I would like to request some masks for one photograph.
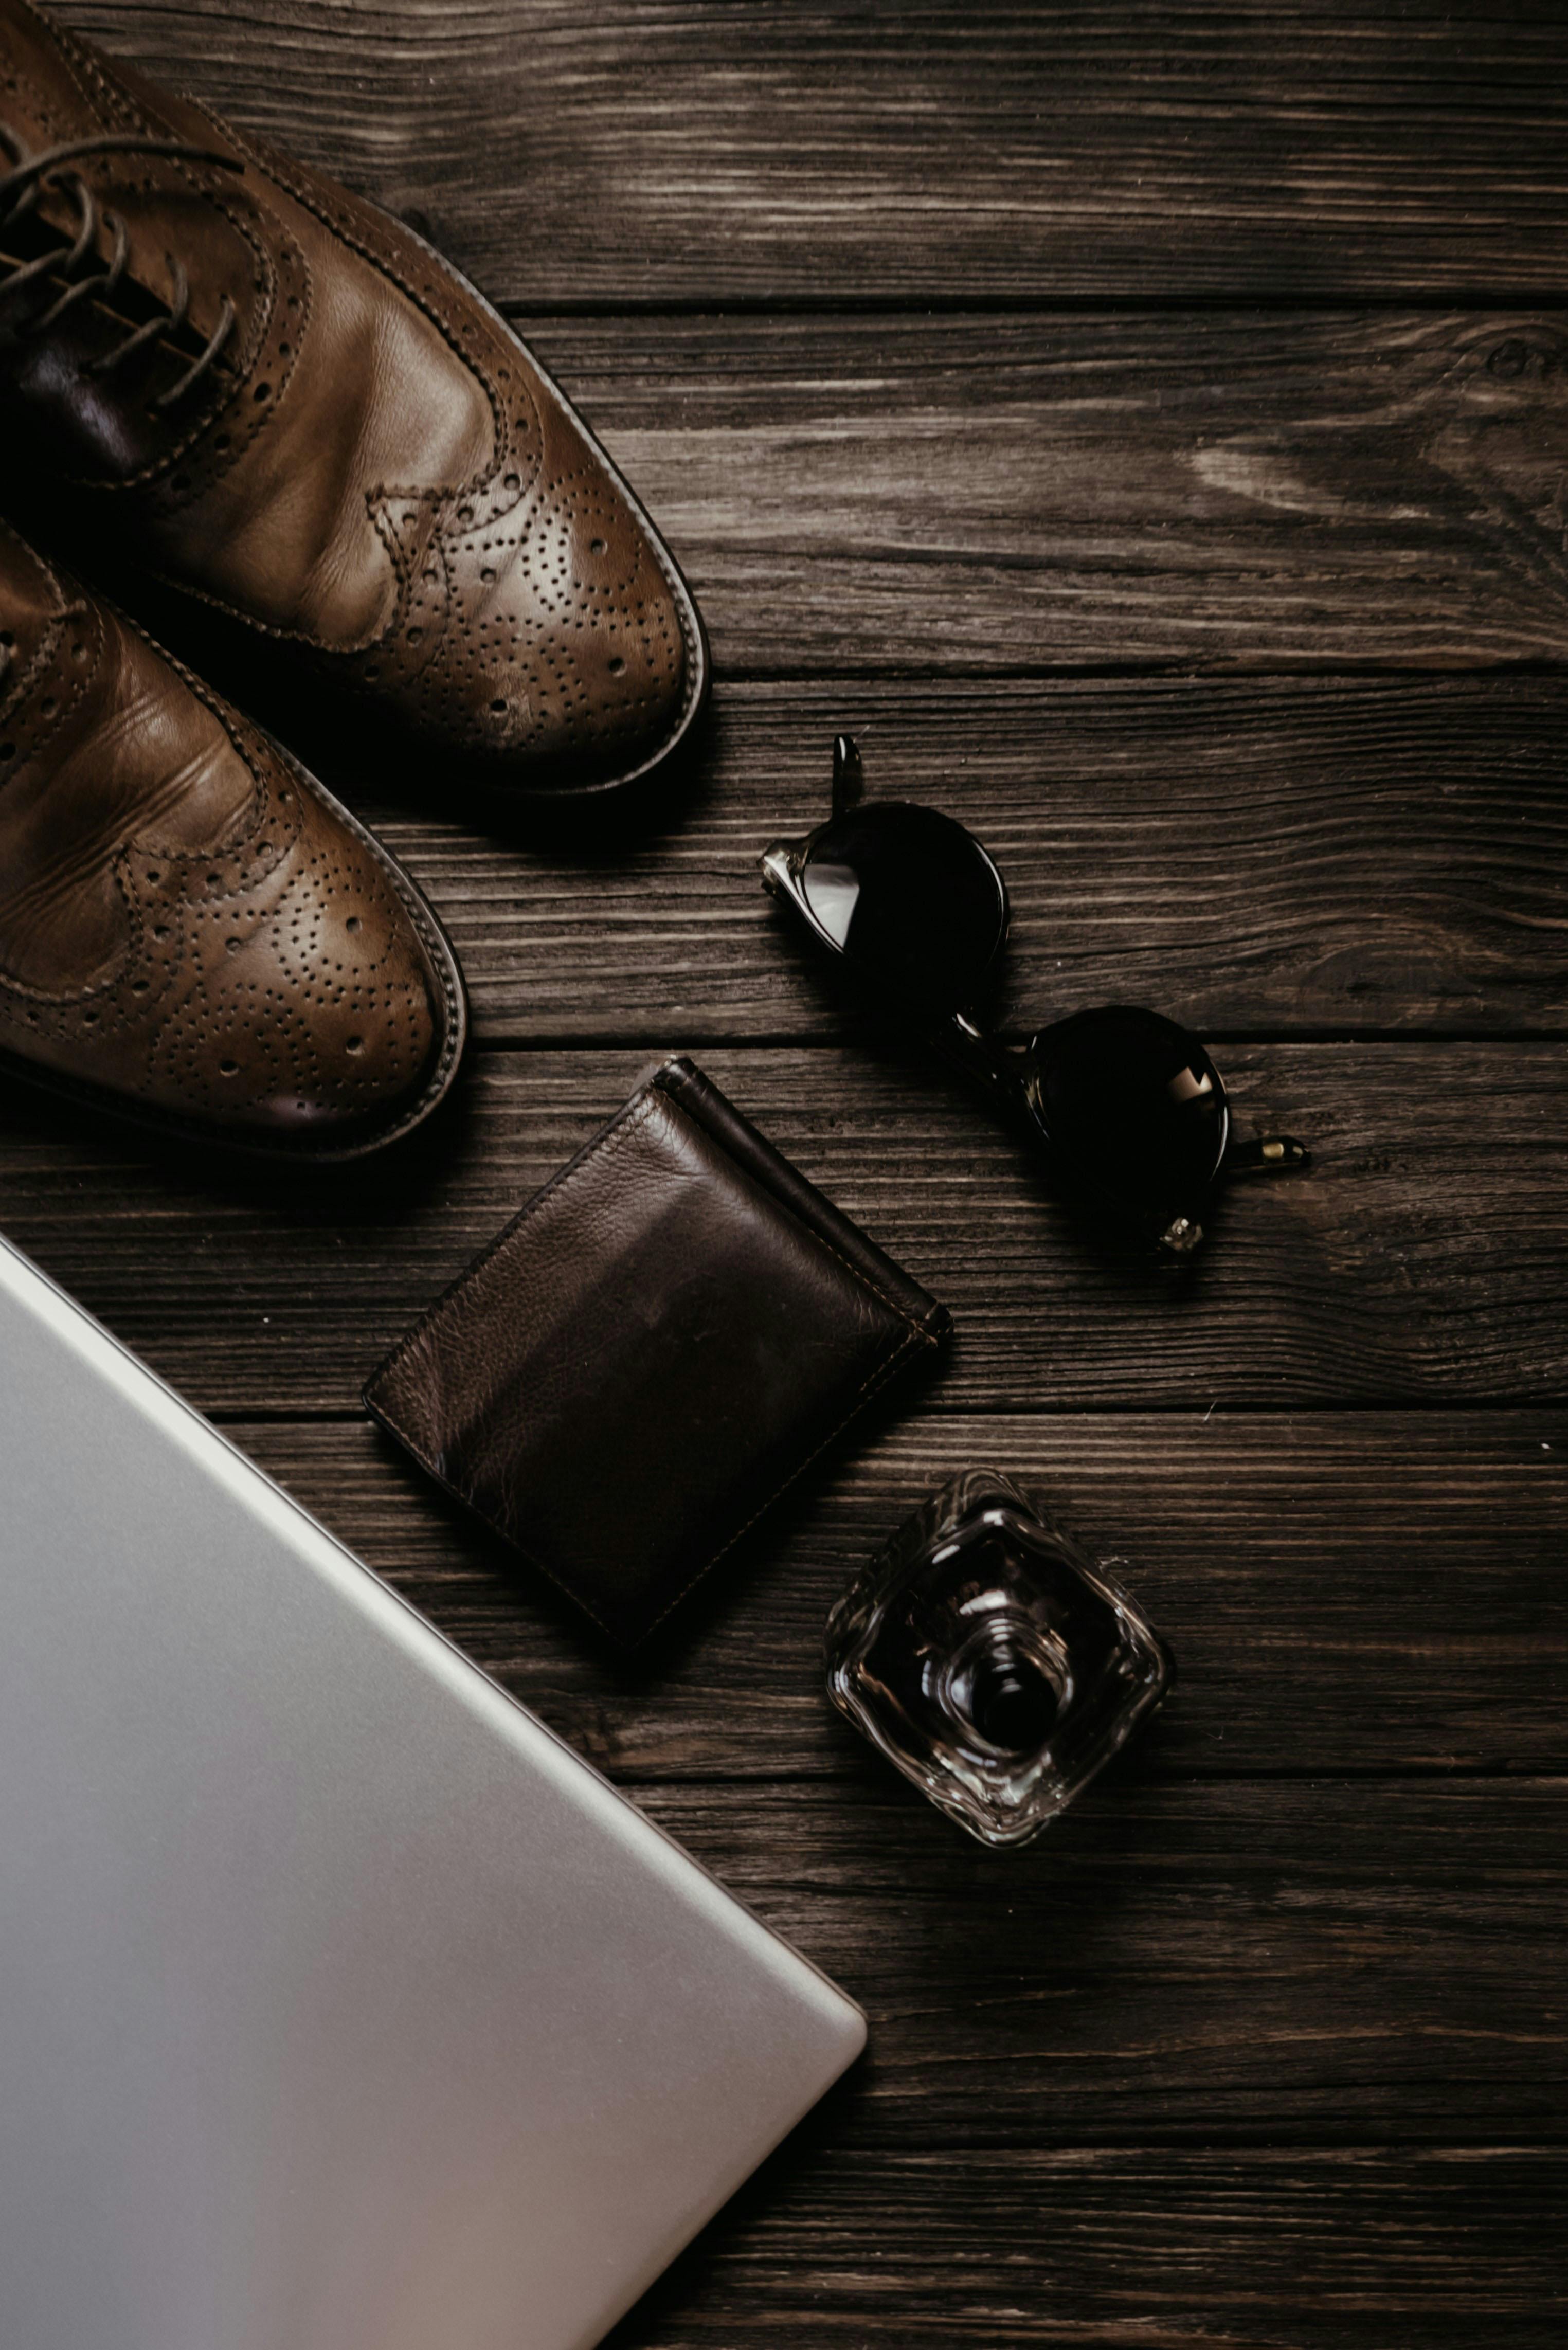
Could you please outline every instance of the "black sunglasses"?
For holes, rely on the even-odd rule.
[[[1112,1004],[1078,1012],[1015,1047],[985,1032],[972,1010],[1004,942],[1010,916],[1005,884],[990,855],[968,829],[937,810],[902,801],[860,804],[863,769],[854,739],[843,734],[835,741],[832,818],[805,837],[774,843],[761,858],[765,885],[792,906],[819,940],[1023,1125],[1059,1183],[1091,1207],[1179,1259],[1202,1240],[1201,1215],[1216,1181],[1238,1174],[1297,1169],[1310,1162],[1307,1149],[1288,1138],[1236,1139],[1222,1080],[1199,1039],[1173,1021],[1143,1007]]]

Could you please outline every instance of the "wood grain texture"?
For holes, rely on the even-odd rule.
[[[1147,677],[971,682],[777,681],[724,686],[699,777],[657,827],[621,843],[502,845],[462,822],[378,808],[377,829],[418,876],[451,929],[470,983],[478,1034],[494,1041],[646,1040],[843,1035],[847,1015],[827,961],[804,941],[759,887],[758,855],[771,838],[805,831],[827,815],[831,737],[848,725],[862,742],[870,793],[929,799],[975,828],[1003,868],[1014,912],[995,1016],[1021,1033],[1096,1001],[1152,1002],[1209,1032],[1281,1035],[1429,1028],[1510,1032],[1568,1027],[1568,802],[1562,781],[1568,684],[1555,675],[1211,680]]]
[[[1565,2319],[1558,2246],[1568,2195],[1562,2155],[1507,2147],[1434,2153],[1380,2148],[1310,2153],[1178,2150],[1010,2152],[953,2159],[948,2153],[872,2155],[830,2142],[798,2159],[787,2149],[609,2339],[605,2350],[725,2350],[737,2342],[1008,2350],[1051,2345],[1105,2350],[1468,2350],[1483,2339],[1520,2350],[1559,2350]]]
[[[887,1770],[828,1706],[823,1691],[822,1627],[848,1578],[940,1481],[966,1467],[989,1462],[1017,1477],[1106,1555],[1176,1650],[1180,1679],[1130,1767],[1138,1782],[1210,1776],[1366,1776],[1383,1772],[1568,1772],[1568,1595],[1560,1574],[1568,1503],[1568,1413],[1243,1415],[962,1416],[915,1411],[815,1470],[647,1651],[621,1659],[530,1569],[442,1500],[380,1433],[360,1422],[239,1424],[230,1436],[451,1638],[609,1775],[642,1785],[814,1778],[886,1793]]]
[[[1563,483],[1568,460],[1568,331],[1557,313],[1492,308],[1450,314],[1181,314],[564,321],[528,332],[602,432],[686,566],[711,630],[719,673],[985,670],[1125,663],[1471,665],[1563,657],[1568,649],[1568,575]]]
[[[1413,0],[1395,13],[1341,4],[1187,9],[1173,0],[972,8],[947,0],[876,0],[853,7],[795,0],[621,0],[590,11],[556,0],[275,0],[262,16],[149,0],[62,0],[60,14],[78,28],[412,216],[499,297],[531,303],[837,299],[1429,294],[1486,288],[1558,296],[1568,214],[1568,29],[1552,0],[1515,0],[1506,11]]]
[[[1241,1119],[1301,1135],[1318,1154],[1308,1173],[1236,1186],[1220,1205],[1207,1249],[1189,1282],[1101,1254],[1072,1215],[1046,1194],[1023,1145],[936,1069],[870,1048],[703,1051],[702,1066],[781,1149],[954,1312],[958,1335],[936,1393],[950,1410],[1549,1401],[1561,1396],[1568,1360],[1568,1047],[1500,1045],[1234,1046],[1220,1056]],[[10,1235],[202,1407],[242,1412],[354,1409],[366,1374],[413,1318],[624,1100],[657,1056],[621,1050],[479,1055],[453,1115],[376,1176],[291,1190],[273,1176],[204,1181],[187,1164],[17,1094],[0,1150],[0,1222]]]

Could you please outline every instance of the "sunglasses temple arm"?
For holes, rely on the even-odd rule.
[[[841,733],[835,738],[833,760],[832,814],[835,820],[839,819],[859,804],[864,788],[864,774],[861,755],[854,738],[846,733]]]
[[[1306,1146],[1290,1137],[1262,1137],[1232,1141],[1225,1155],[1221,1170],[1224,1176],[1280,1173],[1298,1170],[1311,1165],[1311,1151]]]

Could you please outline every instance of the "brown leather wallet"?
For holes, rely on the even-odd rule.
[[[688,1059],[661,1067],[431,1308],[365,1386],[367,1407],[434,1478],[583,1606],[604,1629],[627,1645],[645,1637],[899,1368],[935,1356],[950,1317],[774,1149]]]

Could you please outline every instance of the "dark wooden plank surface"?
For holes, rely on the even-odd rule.
[[[1097,1001],[1150,1001],[1210,1033],[1280,1036],[1423,1030],[1511,1033],[1568,1028],[1568,797],[1563,784],[1568,690],[1555,673],[1203,681],[1155,677],[930,682],[856,679],[725,682],[694,786],[642,837],[515,849],[453,822],[376,806],[379,830],[414,868],[449,924],[470,981],[478,1033],[495,1043],[635,1037],[655,1050],[673,1040],[841,1035],[846,1007],[759,886],[757,858],[770,838],[805,830],[826,815],[831,736],[847,725],[860,739],[872,790],[936,801],[981,832],[1005,871],[1014,916],[995,1016],[1022,1032]],[[337,778],[362,797],[364,777]]]
[[[260,11],[135,0],[62,0],[61,16],[418,220],[498,297],[529,304],[903,299],[1198,295],[1269,298],[1330,294],[1561,293],[1568,196],[1568,26],[1554,0],[1512,0],[1506,9],[1411,0],[1395,11],[1326,0],[1304,6],[1254,0],[1195,11],[1175,0],[970,7],[956,0],[871,0],[871,5],[789,5],[789,0],[621,0],[589,10],[562,0],[275,0]]]
[[[1565,2190],[1561,2158],[1502,2147],[1434,2154],[1380,2148],[1329,2153],[1013,2152],[970,2156],[961,2174],[948,2151],[854,2159],[814,2148],[808,2162],[782,2157],[608,2345],[616,2350],[730,2350],[764,2307],[773,2319],[756,2339],[805,2345],[892,2341],[921,2350],[1033,2350],[1036,2345],[1089,2345],[1096,2350],[1320,2350],[1355,2341],[1398,2350],[1465,2350],[1483,2339],[1519,2350],[1560,2350],[1564,2321],[1555,2227]]]
[[[481,1046],[457,1115],[401,1162],[321,1191],[222,1177],[13,1093],[0,1126],[0,1222],[462,1644],[868,2004],[872,2055],[615,2335],[616,2350],[912,2344],[1396,2350],[1563,2339],[1564,1459],[1568,1452],[1568,819],[1565,816],[1568,19],[1559,5],[995,7],[369,0],[66,0],[62,15],[412,216],[514,315],[607,437],[685,561],[714,632],[720,696],[693,786],[651,823],[559,843],[497,844],[438,790],[417,810],[336,775],[432,892],[472,976]],[[684,1048],[959,1315],[949,1370],[804,1487],[641,1661],[607,1660],[556,1599],[432,1496],[362,1419],[357,1387],[376,1355],[664,1052]],[[1243,1118],[1289,1125],[1315,1146],[1311,1176],[1235,1197],[1193,1282],[1166,1285],[1096,1255],[976,1106],[831,995],[755,886],[757,849],[822,812],[829,736],[859,729],[877,786],[940,799],[989,839],[1012,884],[1016,932],[996,1012],[1015,1029],[1106,997],[1162,1003],[1215,1035]],[[1124,1570],[1177,1648],[1182,1679],[1160,1721],[1036,1848],[1002,1859],[969,1846],[875,1760],[821,1696],[820,1624],[842,1579],[941,1474],[985,1458],[1023,1473]]]
[[[1238,1186],[1219,1205],[1208,1251],[1187,1281],[1102,1253],[1042,1184],[1025,1148],[940,1072],[893,1049],[704,1049],[701,1065],[800,1167],[952,1309],[958,1332],[934,1394],[947,1410],[1546,1401],[1563,1395],[1568,1346],[1568,1045],[1508,1043],[1232,1046],[1220,1056],[1241,1117],[1309,1139],[1318,1157],[1309,1172]],[[486,1054],[473,1068],[459,1112],[399,1169],[292,1193],[274,1177],[220,1182],[19,1100],[0,1151],[8,1231],[203,1408],[242,1412],[352,1409],[368,1371],[427,1303],[621,1103],[658,1055],[622,1047],[597,1052]]]
[[[825,1701],[821,1629],[842,1585],[940,1478],[980,1461],[1004,1465],[1110,1555],[1177,1652],[1179,1687],[1137,1753],[1139,1781],[1568,1772],[1568,1587],[1559,1574],[1568,1508],[1568,1410],[1546,1412],[911,1415],[877,1431],[769,1522],[642,1659],[607,1657],[543,1579],[511,1559],[428,1488],[386,1438],[362,1422],[240,1422],[228,1432],[309,1509],[517,1696],[616,1779],[710,1784],[775,1779],[845,1781],[870,1794],[886,1784],[880,1767]],[[932,1846],[957,1838],[932,1816]]]
[[[1469,664],[1561,658],[1568,648],[1568,577],[1561,486],[1568,446],[1568,329],[1556,313],[1496,308],[1472,312],[1069,314],[521,321],[659,512],[705,607],[719,661],[730,671],[967,671],[1117,663]]]

